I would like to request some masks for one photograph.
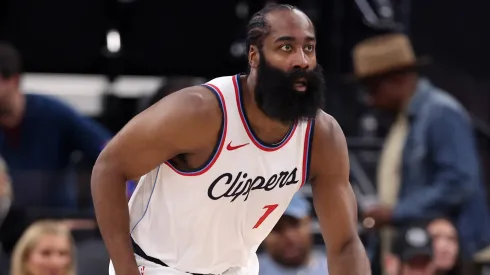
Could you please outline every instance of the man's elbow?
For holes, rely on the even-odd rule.
[[[111,181],[110,184],[115,184],[113,183],[121,182],[125,183],[124,175],[120,169],[118,169],[117,163],[110,157],[104,154],[104,151],[96,161],[94,166],[92,170],[91,180],[91,184],[92,192],[98,189],[101,184],[108,183],[109,179]]]
[[[336,243],[331,246],[328,246],[328,250],[327,253],[332,256],[342,256],[348,254],[354,253],[357,251],[364,251],[364,247],[358,235],[354,234],[344,239],[341,241]]]
[[[451,199],[452,204],[459,205],[464,203],[471,199],[474,195],[476,191],[478,193],[480,184],[479,181],[479,177],[476,175],[472,175],[468,173],[460,175],[453,180],[452,184],[453,188],[446,189],[447,193],[445,194],[446,198]]]
[[[103,160],[99,157],[96,161],[92,170],[91,179],[91,185],[92,195],[95,196],[95,194],[101,182],[105,182],[103,180],[104,176],[108,171],[106,161]]]
[[[327,248],[327,256],[330,264],[331,263],[332,269],[336,271],[337,273],[332,272],[332,274],[345,274],[345,269],[349,269],[353,272],[348,274],[370,274],[370,264],[367,256],[366,251],[358,235],[357,234],[348,238],[332,247],[331,246]]]
[[[480,185],[480,181],[478,178],[474,177],[469,179],[467,180],[469,181],[462,183],[463,187],[461,188],[462,196],[462,201],[464,202],[469,200],[473,198],[475,193],[483,190],[479,190]]]

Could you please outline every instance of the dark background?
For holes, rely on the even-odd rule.
[[[210,1],[187,0],[177,1],[147,0],[42,0],[0,0],[0,40],[8,40],[18,47],[24,57],[26,72],[37,72],[89,74],[102,74],[113,80],[117,75],[200,76],[210,79],[219,76],[246,71],[246,56],[234,56],[230,51],[232,44],[245,42],[245,27],[252,13],[263,7],[265,1],[240,1],[236,0]],[[431,56],[433,64],[424,70],[435,84],[455,95],[472,114],[475,119],[485,166],[489,164],[490,116],[488,109],[490,102],[490,50],[490,36],[486,35],[490,20],[490,2],[483,0],[426,0],[422,1],[392,0],[391,3],[395,8],[408,2],[411,11],[405,23],[418,54]],[[296,5],[305,11],[315,23],[319,42],[318,58],[325,70],[328,86],[326,111],[332,114],[340,123],[348,137],[361,135],[360,118],[370,111],[359,101],[356,90],[344,84],[343,77],[351,71],[350,55],[353,45],[362,39],[386,30],[367,25],[355,0],[299,0],[282,2]],[[105,111],[99,119],[113,131],[117,131],[137,112],[135,99],[125,99],[107,95]],[[116,54],[109,54],[106,48],[106,34],[113,28],[121,34],[122,50]],[[247,4],[249,13],[242,16],[235,11],[240,4]],[[373,7],[380,0],[365,0]],[[380,136],[385,128],[382,122]]]
[[[123,1],[105,0],[42,0],[1,0],[0,5],[0,39],[12,41],[21,51],[25,60],[25,67],[28,72],[78,73],[83,74],[105,74],[111,77],[120,74],[145,75],[192,75],[210,78],[245,71],[246,62],[244,57],[234,57],[230,52],[231,45],[236,42],[243,42],[245,38],[244,28],[251,13],[261,8],[265,1],[248,2],[250,14],[240,19],[235,11],[237,4],[244,1],[231,0],[223,1],[198,1],[194,0],[172,1],[150,0]],[[488,79],[490,55],[490,36],[486,35],[486,26],[490,26],[490,2],[482,0],[425,0],[412,2],[410,33],[418,53],[431,55],[435,64],[427,70],[436,83],[454,93],[467,107],[484,121],[489,122],[490,117],[486,107],[490,104]],[[330,80],[330,92],[334,97],[347,98],[351,96],[341,89],[338,76],[350,72],[350,52],[353,45],[361,39],[378,32],[363,23],[361,14],[353,0],[332,0],[326,1],[305,0],[287,2],[303,8],[315,21],[320,42],[319,58]],[[106,34],[111,28],[120,31],[123,49],[116,57],[105,54]],[[342,119],[345,114],[334,109],[349,110],[349,105],[341,108],[337,105],[348,100],[332,100],[332,111]]]
[[[200,76],[210,79],[216,77],[246,71],[246,56],[233,56],[230,50],[233,43],[245,43],[245,28],[250,15],[264,6],[265,1],[244,1],[232,0],[212,1],[190,0],[173,1],[151,0],[42,0],[0,0],[0,40],[8,40],[18,47],[24,57],[26,72],[93,74],[103,74],[112,79],[119,75]],[[404,4],[410,8],[409,19],[404,22],[419,55],[429,55],[434,63],[424,71],[435,84],[455,95],[473,115],[477,126],[485,165],[489,164],[487,155],[490,150],[490,113],[488,109],[490,102],[490,50],[490,36],[486,35],[490,20],[490,2],[483,0],[426,0],[422,1],[392,0],[391,5],[396,8]],[[383,28],[368,26],[355,0],[298,0],[281,2],[296,5],[305,11],[315,23],[319,42],[318,58],[325,70],[328,86],[326,110],[339,121],[347,136],[357,136],[361,135],[360,118],[369,111],[358,99],[356,90],[344,84],[343,77],[351,71],[350,53],[354,44],[371,35],[384,32]],[[137,112],[136,101],[107,95],[105,112],[98,118],[113,131],[117,131]],[[109,54],[106,49],[106,33],[112,29],[117,30],[121,36],[122,50],[116,54]],[[235,11],[240,4],[248,5],[248,14],[241,16]],[[375,9],[378,0],[365,0]],[[386,128],[381,125],[380,136]]]

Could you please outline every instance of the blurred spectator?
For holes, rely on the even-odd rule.
[[[0,43],[0,153],[8,164],[14,192],[14,204],[29,207],[47,208],[52,207],[73,207],[76,203],[73,195],[74,184],[68,184],[66,173],[70,163],[70,156],[74,151],[79,150],[90,160],[95,161],[104,145],[110,138],[110,133],[100,125],[89,119],[82,116],[66,105],[50,97],[39,95],[22,93],[20,86],[22,70],[20,54],[10,45],[6,43]]]
[[[25,212],[12,205],[12,197],[13,197],[10,178],[8,172],[7,167],[3,159],[0,159],[0,249],[0,253],[5,259],[9,259],[9,255],[13,248],[16,242],[21,236],[23,232],[28,226],[30,222],[26,219]]]
[[[396,234],[393,242],[392,251],[394,253],[389,256],[390,261],[386,262],[385,270],[387,275],[435,275],[436,271],[432,261],[433,257],[433,250],[430,236],[429,235],[424,226],[413,226],[402,230]]]
[[[434,86],[426,79],[418,76],[417,68],[428,61],[415,58],[409,38],[402,34],[387,34],[368,39],[358,44],[354,49],[353,56],[356,77],[367,90],[370,103],[375,107],[398,114],[397,118],[391,129],[385,142],[378,168],[378,192],[380,203],[363,211],[365,216],[374,218],[377,228],[383,227],[381,242],[384,253],[389,248],[390,236],[387,225],[399,226],[441,217],[448,217],[457,227],[460,236],[462,256],[469,258],[476,252],[490,242],[490,218],[484,188],[481,180],[479,159],[470,118],[462,106],[450,95]]]
[[[10,275],[42,275],[47,274],[70,275],[75,275],[76,266],[75,257],[75,247],[74,242],[69,230],[63,224],[53,221],[39,221],[28,228],[19,241],[14,250],[11,267],[11,271]]]
[[[7,173],[6,166],[3,160],[0,157],[0,228],[1,228],[9,211],[11,202],[11,185],[9,177]],[[0,275],[8,275],[8,265],[9,267],[8,261],[9,259],[7,255],[5,255],[3,248],[2,238],[0,238]],[[0,229],[0,236],[2,233]]]
[[[268,237],[264,241],[266,253],[260,255],[259,260],[260,266],[259,275],[286,275],[290,274],[319,275],[323,275],[328,274],[327,261],[327,257],[325,253],[318,251],[313,251],[313,238],[311,230],[310,203],[298,192],[293,198],[290,204]]]
[[[4,258],[9,259],[10,254],[14,247],[17,241],[21,236],[25,229],[29,226],[30,222],[26,215],[25,211],[16,206],[12,205],[13,196],[10,177],[8,171],[7,166],[3,159],[0,159],[0,246],[1,250],[0,255],[5,253]]]
[[[427,228],[432,240],[434,253],[434,265],[439,274],[444,274],[455,269],[457,262],[459,251],[459,244],[458,237],[456,229],[452,223],[448,219],[440,218],[434,220],[430,222]]]
[[[12,199],[12,190],[10,178],[8,174],[7,167],[4,160],[0,157],[0,228],[2,224],[9,211]],[[1,240],[0,238],[0,242],[1,244]]]

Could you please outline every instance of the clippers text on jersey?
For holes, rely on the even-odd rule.
[[[240,172],[235,176],[230,173],[225,173],[216,178],[211,184],[208,190],[208,196],[213,200],[218,200],[222,198],[232,198],[230,202],[234,202],[239,196],[244,196],[244,201],[246,201],[251,191],[263,189],[265,191],[271,191],[277,187],[282,188],[289,185],[297,184],[300,180],[297,180],[297,167],[290,171],[283,171],[272,175],[266,180],[263,176],[258,176],[254,178],[249,178],[247,173],[243,172]]]

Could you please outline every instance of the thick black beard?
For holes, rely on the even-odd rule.
[[[286,72],[269,64],[262,53],[260,53],[260,61],[257,73],[257,77],[255,89],[255,101],[259,108],[269,117],[287,124],[303,119],[315,118],[317,113],[318,109],[323,107],[325,93],[326,89],[322,68],[319,64],[311,70],[296,68]],[[301,77],[306,79],[307,83],[307,90],[304,92],[299,92],[294,89],[294,83]]]

